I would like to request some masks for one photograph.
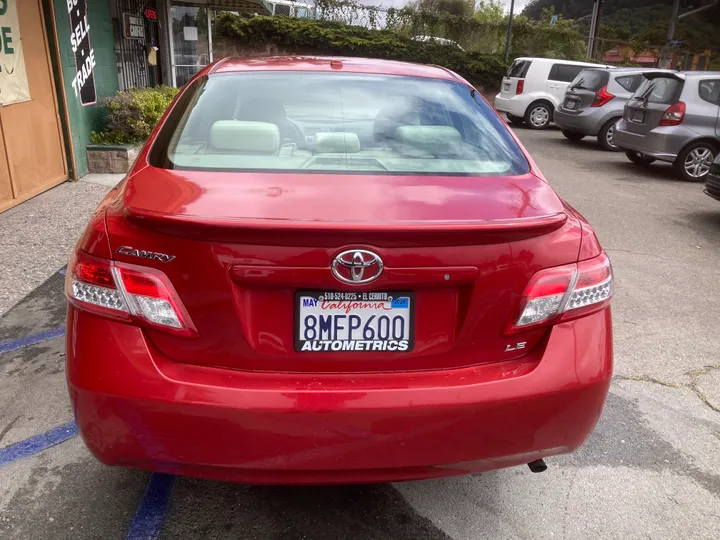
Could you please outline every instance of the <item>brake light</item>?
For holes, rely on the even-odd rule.
[[[672,105],[665,111],[659,124],[661,126],[675,126],[681,124],[686,113],[686,106],[684,102],[680,101]]]
[[[539,326],[558,323],[570,320],[599,311],[609,305],[613,290],[613,277],[611,265],[607,256],[604,252],[595,258],[581,262],[543,270],[534,275],[526,288],[522,298],[518,315],[508,327],[505,333],[515,333]]]
[[[607,91],[607,86],[604,86],[596,92],[594,101],[591,106],[594,107],[600,107],[606,104],[616,97]]]
[[[523,93],[524,89],[524,79],[519,79],[517,82],[516,91],[516,95],[519,95]]]
[[[83,252],[77,252],[73,257],[68,268],[66,283],[66,293],[69,300],[75,307],[106,317],[187,337],[197,337],[197,331],[173,286],[165,274],[156,269],[116,262],[91,256]]]

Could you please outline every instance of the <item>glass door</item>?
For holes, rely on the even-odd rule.
[[[210,28],[210,11],[207,7],[183,3],[172,3],[170,7],[171,35],[171,57],[173,85],[177,87],[182,87],[201,69],[213,61]]]

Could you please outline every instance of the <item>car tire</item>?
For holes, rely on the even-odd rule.
[[[639,152],[629,150],[625,152],[629,160],[637,165],[643,166],[647,166],[656,161],[656,159],[645,155]]]
[[[690,182],[704,182],[710,169],[712,163],[718,152],[718,148],[709,142],[699,142],[686,146],[678,155],[673,166],[678,175],[683,181]]]
[[[551,105],[545,102],[537,102],[530,105],[525,113],[524,120],[525,124],[531,129],[540,130],[548,128],[553,118],[553,109]]]
[[[582,140],[585,136],[585,135],[581,133],[563,129],[561,132],[568,140],[574,141],[578,141]]]
[[[599,144],[605,151],[621,151],[622,149],[613,143],[614,127],[620,119],[619,117],[610,120],[603,125],[598,133],[597,138]]]
[[[506,113],[507,118],[509,123],[512,125],[520,125],[524,123],[524,119],[521,117],[513,115],[509,113]]]

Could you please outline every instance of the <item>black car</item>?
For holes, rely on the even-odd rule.
[[[708,195],[720,201],[720,152],[715,159],[706,178],[705,188],[704,192]]]

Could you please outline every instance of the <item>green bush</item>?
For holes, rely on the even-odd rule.
[[[467,52],[453,46],[430,42],[415,41],[399,32],[391,30],[370,30],[363,27],[346,25],[342,23],[318,20],[298,19],[281,16],[258,16],[248,18],[225,12],[218,15],[214,29],[217,34],[230,38],[245,46],[266,46],[270,44],[289,52],[380,58],[440,65],[455,71],[476,86],[488,90],[497,89],[507,68],[507,65],[499,55],[487,55],[474,52]]]
[[[100,132],[91,132],[90,137],[91,144],[139,144],[146,140],[159,120],[178,92],[178,89],[165,86],[160,86],[156,88],[136,88],[102,99],[101,103],[106,109],[105,128]]]

